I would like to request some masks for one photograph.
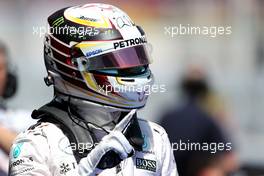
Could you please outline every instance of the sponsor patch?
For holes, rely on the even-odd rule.
[[[125,48],[125,47],[129,47],[137,45],[139,45],[147,43],[147,41],[145,37],[141,37],[137,38],[126,40],[121,41],[117,42],[115,42],[113,43],[114,49]]]
[[[22,164],[26,165],[31,164],[31,162],[35,161],[32,159],[34,158],[30,156],[29,158],[19,159],[15,160],[14,162],[10,162],[10,168],[14,168]]]
[[[90,57],[98,54],[104,51],[101,49],[95,49],[97,50],[90,51],[86,53],[86,57]]]
[[[19,164],[23,164],[25,161],[22,159],[18,159],[20,160],[16,160],[16,161],[11,163],[10,165],[10,169],[11,168],[21,165]]]
[[[24,174],[30,173],[31,171],[35,169],[33,166],[29,166],[31,167],[26,167],[22,169],[16,170],[18,171],[12,172],[12,174],[10,175],[14,176]]]
[[[157,165],[156,161],[152,160],[150,160],[142,158],[136,158],[136,168],[138,169],[142,169],[154,172],[156,172]]]

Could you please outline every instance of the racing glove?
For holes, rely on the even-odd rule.
[[[78,171],[81,176],[93,176],[102,170],[104,166],[102,160],[107,160],[105,156],[107,156],[112,159],[115,158],[115,161],[111,161],[113,162],[112,167],[116,166],[118,163],[134,154],[134,150],[133,148],[122,132],[127,127],[130,122],[135,111],[132,110],[116,127],[113,131],[111,131],[108,135],[104,136],[100,143],[88,154],[86,158],[81,159],[80,163],[79,164],[79,169]]]

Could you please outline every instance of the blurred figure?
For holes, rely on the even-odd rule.
[[[17,80],[15,75],[9,70],[8,61],[8,53],[7,49],[4,44],[0,41],[0,135],[0,176],[7,175],[8,167],[8,156],[12,143],[16,136],[18,131],[24,130],[26,126],[30,123],[30,113],[22,110],[16,111],[8,109],[6,105],[6,100],[14,95],[16,91],[17,87]]]
[[[178,170],[180,176],[222,176],[230,174],[236,169],[237,165],[236,159],[232,149],[233,145],[222,131],[219,124],[215,120],[207,109],[211,106],[206,106],[207,101],[207,97],[209,94],[210,90],[205,73],[200,68],[192,67],[184,76],[181,82],[181,89],[184,96],[183,104],[180,106],[164,114],[162,118],[161,124],[167,131],[173,148]]]
[[[7,54],[5,46],[1,43],[0,44],[0,111],[5,111],[6,108],[4,103],[4,99],[9,97],[8,96],[7,94],[8,92],[7,78],[8,73],[7,68],[7,60],[6,58]],[[4,126],[0,121],[0,146],[2,155],[3,155],[3,153],[8,154],[13,141],[16,136],[16,133],[11,131],[4,127]],[[5,159],[1,156],[0,163],[1,168],[0,175],[3,176],[1,175],[6,175],[4,171],[2,170],[7,170],[4,168],[6,164]]]
[[[0,42],[0,96],[1,94],[0,105],[1,109],[6,109],[4,100],[11,97],[15,94],[17,86],[16,85],[16,77],[12,73],[8,71],[8,63],[7,56],[8,58],[7,50],[4,44]]]

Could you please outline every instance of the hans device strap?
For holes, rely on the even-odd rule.
[[[94,136],[89,130],[89,128],[85,122],[81,120],[77,122],[70,117],[68,113],[67,106],[54,100],[49,103],[43,106],[39,109],[32,112],[32,119],[39,119],[39,123],[37,125],[43,122],[49,122],[54,124],[59,127],[68,138],[71,144],[74,144],[75,146],[79,146],[79,144],[89,144],[90,146],[94,146],[94,144],[98,142]],[[142,147],[144,142],[137,118],[135,113],[135,117],[131,121],[131,123],[124,134],[130,143],[134,148],[134,149],[138,151],[142,151]],[[113,151],[109,151],[101,160],[97,167],[100,169],[112,168],[119,164],[121,161],[120,157]],[[78,164],[82,158],[86,157],[92,148],[89,150],[84,150],[76,147],[73,153]]]

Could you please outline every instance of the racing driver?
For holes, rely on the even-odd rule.
[[[176,166],[168,137],[163,128],[154,123],[137,118],[137,110],[145,106],[148,95],[147,93],[153,82],[153,77],[149,68],[150,58],[148,51],[148,43],[144,32],[141,27],[136,25],[123,11],[111,5],[94,3],[78,6],[64,8],[54,13],[48,17],[49,32],[45,35],[44,46],[44,60],[48,75],[44,80],[46,84],[54,86],[54,96],[53,100],[32,113],[32,118],[38,119],[38,123],[32,126],[26,131],[18,135],[11,149],[9,169],[9,175],[14,176],[24,175],[29,176],[96,176],[111,176],[115,175],[130,176],[178,176]]]

